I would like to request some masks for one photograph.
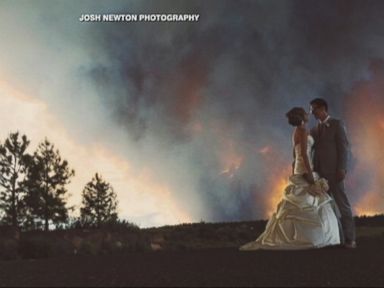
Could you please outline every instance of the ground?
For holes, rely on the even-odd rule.
[[[353,250],[335,247],[303,251],[263,251],[241,252],[234,248],[204,249],[193,251],[162,251],[132,252],[121,255],[95,256],[74,256],[29,260],[0,261],[0,286],[141,286],[274,286],[315,286],[384,287],[384,281],[384,236],[358,238],[358,248]]]

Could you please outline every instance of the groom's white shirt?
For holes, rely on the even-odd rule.
[[[330,118],[330,115],[328,115],[324,120],[324,121],[319,120],[319,123],[322,124],[326,123]]]

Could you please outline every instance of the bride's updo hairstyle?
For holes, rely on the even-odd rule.
[[[293,126],[297,126],[296,127],[301,125],[305,119],[305,113],[306,113],[304,109],[300,107],[295,107],[286,113],[286,117],[288,118],[288,123]]]

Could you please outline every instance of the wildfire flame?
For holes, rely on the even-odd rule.
[[[291,165],[287,165],[287,163],[281,156],[278,149],[270,145],[268,145],[263,147],[257,151],[261,156],[264,163],[263,163],[266,168],[266,176],[267,182],[265,186],[264,186],[266,190],[264,194],[265,198],[263,207],[265,208],[263,213],[265,218],[270,218],[276,210],[278,204],[282,199],[283,193],[285,188],[289,182],[289,177],[292,173],[292,169]]]
[[[266,193],[267,197],[266,202],[266,210],[265,217],[270,218],[272,215],[276,210],[278,204],[282,199],[282,195],[283,197],[284,190],[289,183],[289,176],[291,175],[292,167],[288,167],[284,169],[283,168],[281,172],[274,180],[273,176],[269,185],[267,185],[269,193]]]
[[[371,216],[383,213],[383,211],[377,207],[377,197],[376,193],[368,192],[367,192],[359,202],[355,207],[355,210],[356,214],[361,216],[363,215],[367,216]],[[381,201],[384,201],[384,197],[383,197]]]
[[[370,80],[366,80],[356,83],[351,92],[347,97],[346,105],[347,125],[350,130],[350,137],[352,150],[355,160],[355,165],[348,178],[352,178],[347,182],[348,190],[352,192],[357,200],[353,204],[356,215],[370,215],[383,213],[384,209],[384,196],[383,192],[384,178],[384,166],[383,162],[384,158],[384,119],[382,115],[382,110],[384,106],[384,100],[382,96],[384,93],[384,60],[376,60],[371,62],[371,76]]]
[[[271,148],[270,146],[266,146],[258,150],[258,154],[259,153],[264,155],[271,152]]]
[[[233,139],[228,138],[226,137],[223,142],[222,145],[223,145],[221,149],[222,152],[220,156],[221,168],[222,166],[221,171],[218,175],[226,175],[231,178],[235,175],[236,171],[240,168],[243,162],[244,157],[238,152],[238,146]]]
[[[232,156],[232,158],[230,157],[226,159],[227,164],[224,166],[230,166],[221,171],[219,175],[226,175],[230,178],[233,178],[236,172],[241,166],[243,159],[243,157],[239,156]]]

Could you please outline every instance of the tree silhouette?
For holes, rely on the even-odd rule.
[[[116,211],[117,205],[116,195],[113,189],[110,184],[104,181],[101,176],[96,173],[94,178],[89,182],[86,185],[82,193],[82,203],[83,207],[80,209],[82,222],[89,224],[96,224],[99,228],[103,222],[104,223],[117,220],[117,215]]]
[[[66,160],[62,160],[59,151],[54,149],[54,145],[46,139],[40,143],[33,157],[28,174],[28,194],[26,198],[26,202],[31,220],[41,219],[44,223],[44,229],[49,231],[49,220],[54,224],[65,223],[68,218],[68,210],[66,207],[66,195],[67,191],[65,185],[70,183],[70,178],[75,174],[74,170],[70,170]]]
[[[0,195],[0,207],[3,211],[2,222],[6,224],[11,225],[14,227],[18,227],[23,220],[25,209],[24,197],[26,192],[25,181],[27,176],[28,164],[28,160],[31,157],[25,152],[30,142],[24,134],[19,140],[19,132],[14,133],[10,133],[4,144],[0,144],[0,186],[1,190]]]

